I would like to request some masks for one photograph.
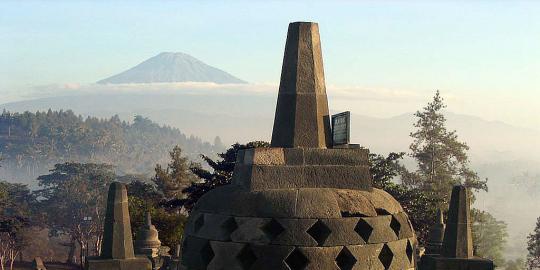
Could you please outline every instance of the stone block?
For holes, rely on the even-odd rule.
[[[299,189],[297,199],[295,203],[295,214],[289,217],[304,218],[340,218],[339,206],[335,196],[333,190],[327,189],[323,189],[307,188],[305,189]]]
[[[355,228],[358,222],[359,218],[351,217],[347,218],[325,219],[320,220],[327,226],[331,233],[325,241],[324,246],[333,246],[352,245],[356,245],[365,244],[365,241],[355,232]]]
[[[207,267],[213,259],[215,255],[209,240],[195,237],[191,236],[185,236],[183,241],[182,248],[183,253],[182,256],[182,264],[188,269],[207,269]]]
[[[364,194],[368,191],[363,191],[340,189],[335,190],[336,197],[339,207],[341,211],[341,216],[346,217],[368,217],[377,216],[377,212],[368,198]]]
[[[295,217],[296,215],[296,206],[297,196],[298,190],[294,189],[283,189],[281,190],[268,190],[254,193],[256,194],[256,199],[251,201],[252,206],[256,209],[253,216],[274,217],[278,218]]]
[[[323,165],[316,165],[312,166],[305,166],[304,173],[304,179],[305,183],[301,187],[309,187],[347,189],[358,189],[367,190],[372,187],[372,181],[370,172],[368,166],[359,166]]]
[[[415,250],[412,244],[409,239],[402,239],[400,240],[386,243],[390,249],[393,255],[393,258],[389,269],[396,270],[414,268],[414,260]]]
[[[343,247],[299,247],[296,249],[304,255],[308,262],[305,268],[299,268],[297,269],[315,270],[319,270],[323,269],[328,270],[341,270],[337,265],[335,260]]]
[[[251,269],[264,270],[291,270],[284,262],[285,258],[293,251],[294,247],[292,246],[270,245],[250,245],[257,259]]]
[[[272,244],[277,245],[288,245],[313,246],[313,247],[317,246],[317,242],[307,232],[310,227],[318,220],[316,219],[293,219],[290,218],[286,219],[276,219],[277,222],[283,227],[283,231],[277,235],[275,237],[272,241]]]
[[[276,148],[272,147],[270,148],[262,147],[260,148],[256,148],[248,149],[244,150],[245,154],[242,164],[249,165],[285,165],[285,160],[283,148]]]
[[[399,239],[409,238],[414,236],[414,231],[410,223],[407,215],[403,212],[399,212],[399,213],[393,215],[395,219],[399,222],[400,226],[400,228],[398,236]]]
[[[211,270],[222,270],[220,269],[240,270],[249,269],[249,267],[243,268],[243,262],[248,266],[254,263],[255,258],[247,256],[243,261],[240,255],[245,244],[229,242],[224,242],[210,241],[211,247],[215,255],[208,265],[206,269]]]
[[[477,270],[491,270],[495,269],[492,261],[480,258],[475,258],[475,257],[467,259],[463,258],[446,258],[437,256],[425,255],[421,259],[419,270]]]
[[[304,151],[304,159],[306,165],[335,165],[356,166],[361,165],[368,166],[368,160],[369,150],[365,149],[327,149],[309,148],[305,148]]]
[[[234,183],[244,186],[252,190],[285,189],[290,188],[332,188],[355,189],[369,190],[372,186],[371,175],[367,166],[316,165],[296,166],[277,166],[255,165],[251,166],[251,171],[243,165],[239,165],[235,170],[236,175],[242,174],[242,176],[235,176],[233,179]]]
[[[360,218],[369,224],[373,229],[368,241],[368,243],[382,243],[390,241],[395,241],[398,239],[396,233],[391,229],[390,224],[392,216],[390,215],[385,215],[381,216],[373,217]]]
[[[379,215],[391,214],[395,214],[400,212],[404,212],[401,206],[391,195],[384,191],[379,189],[373,188],[371,192],[364,193],[364,195],[370,202],[373,206],[376,211]]]
[[[370,244],[368,245],[355,245],[347,246],[347,248],[356,259],[357,261],[352,269],[357,270],[384,270],[384,266],[379,262],[378,256],[384,244]]]
[[[152,265],[149,259],[145,257],[134,257],[129,259],[111,259],[89,258],[87,259],[85,269],[88,270],[152,270]]]
[[[246,243],[263,244],[267,244],[271,241],[262,229],[272,218],[262,218],[240,217],[235,217],[238,227],[231,235],[231,240],[235,242]]]

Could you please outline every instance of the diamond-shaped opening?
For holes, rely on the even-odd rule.
[[[399,238],[401,226],[400,222],[394,217],[396,216],[392,216],[392,218],[390,224],[391,229],[395,232],[396,236]]]
[[[385,209],[381,208],[376,208],[375,210],[378,216],[379,215],[390,215],[392,214]]]
[[[204,214],[200,214],[197,218],[194,223],[194,232],[197,233],[204,225]]]
[[[357,260],[345,246],[341,251],[336,258],[336,263],[338,266],[340,270],[349,270],[353,269],[354,265],[356,264]]]
[[[209,242],[208,242],[201,248],[200,253],[200,254],[203,264],[206,266],[211,262],[215,255],[211,247]]]
[[[317,222],[310,227],[306,232],[317,242],[319,246],[323,245],[326,240],[331,233],[331,231],[321,220],[317,220]]]
[[[393,259],[393,253],[386,243],[384,245],[378,257],[380,261],[383,265],[385,268],[385,270],[389,269]]]
[[[272,219],[261,228],[262,230],[270,241],[274,240],[274,239],[282,233],[285,229],[279,222],[274,219]]]
[[[287,257],[284,261],[287,266],[292,270],[302,270],[306,268],[306,267],[309,263],[309,261],[303,253],[299,250],[295,248]]]
[[[221,228],[223,229],[225,234],[227,235],[228,239],[230,239],[230,235],[237,229],[238,229],[238,225],[234,217],[231,217],[221,224]]]
[[[241,265],[242,269],[250,269],[256,261],[258,259],[252,250],[249,245],[245,245],[240,252],[236,257]]]
[[[357,224],[354,229],[366,243],[367,243],[373,231],[373,227],[367,223],[364,219],[359,219],[358,223]]]
[[[406,253],[408,258],[411,263],[413,262],[413,258],[414,250],[410,241],[409,239],[407,242]]]

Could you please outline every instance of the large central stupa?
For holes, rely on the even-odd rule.
[[[191,214],[185,229],[182,261],[187,269],[266,269],[270,270],[331,269],[394,269],[399,270],[414,269],[415,235],[407,216],[397,201],[387,193],[373,187],[368,161],[368,150],[349,146],[333,147],[332,142],[318,24],[306,22],[296,22],[289,25],[271,145],[267,148],[246,149],[239,152],[234,172],[232,184],[212,190],[200,199]]]

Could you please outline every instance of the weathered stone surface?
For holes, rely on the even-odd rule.
[[[470,215],[470,199],[468,190],[463,186],[455,186],[452,192],[447,225],[442,248],[442,254],[444,257],[455,258],[472,258],[473,256],[472,233]]]
[[[335,210],[339,210],[339,206],[335,197],[333,190],[327,189],[299,189],[297,195],[295,212],[293,216],[294,217],[319,218],[317,217],[340,218],[340,212]]]
[[[100,257],[87,258],[85,266],[85,270],[150,270],[152,266],[151,262],[145,257],[135,257],[134,252],[128,205],[128,200],[126,184],[115,182],[110,185],[109,189],[105,219],[103,240],[101,249],[102,253]]]
[[[157,257],[161,243],[158,232],[154,225],[152,225],[150,213],[147,212],[146,217],[146,224],[141,227],[136,236],[136,240],[134,244],[135,248],[135,254],[141,255],[145,255],[151,258]]]
[[[467,188],[463,186],[455,186],[452,192],[447,226],[444,233],[444,237],[441,255],[434,254],[427,254],[422,256],[419,269],[424,270],[487,270],[495,269],[492,261],[473,256],[472,241],[472,234],[470,216],[470,199]],[[442,215],[439,215],[439,223],[442,223]],[[439,240],[441,236],[437,235],[435,240]]]
[[[252,267],[251,269],[257,269],[266,270],[264,269],[273,270],[291,270],[285,263],[284,261],[289,254],[294,250],[294,246],[268,245],[250,245],[255,254],[258,259]]]
[[[317,242],[307,233],[308,229],[318,220],[315,219],[277,219],[278,223],[282,225],[284,229],[272,242],[272,244],[281,245],[288,245],[292,246],[296,245],[303,246],[317,246]]]
[[[32,270],[47,270],[45,266],[41,257],[35,257],[32,263]]]
[[[315,23],[296,22],[290,24],[288,32],[280,84],[271,144],[274,147],[326,148],[331,145],[331,141],[329,117],[326,95],[322,57],[318,27]]]
[[[326,241],[325,241],[323,246],[331,246],[350,245],[354,245],[365,244],[366,242],[355,232],[355,228],[360,218],[351,217],[347,218],[325,219],[320,220],[330,229],[331,233]]]
[[[335,270],[340,270],[338,266],[336,265],[335,260],[342,248],[343,247],[298,247],[297,249],[306,257],[309,262],[304,269],[309,270],[318,270],[322,269]]]
[[[115,182],[110,185],[108,196],[105,220],[104,231],[102,246],[102,253],[101,258],[106,259],[128,259],[134,257],[133,241],[132,239],[130,219],[129,215],[127,190],[125,184]]]
[[[270,243],[272,239],[267,235],[263,229],[266,224],[271,221],[271,218],[260,218],[240,217],[236,217],[235,219],[238,225],[238,229],[233,232],[230,237],[232,241],[242,243],[247,243],[266,244]]]
[[[449,258],[434,256],[425,255],[422,258],[419,269],[428,270],[494,270],[494,265],[492,261],[480,258],[470,258],[466,259],[462,258]]]
[[[231,185],[214,189],[202,197],[192,211],[185,228],[183,262],[187,269],[253,269],[264,270],[337,269],[341,270],[358,269],[382,270],[397,269],[414,269],[415,238],[412,226],[398,202],[386,192],[373,188],[368,159],[369,151],[354,145],[332,149],[330,133],[328,109],[317,26],[311,23],[294,23],[290,25],[283,65],[282,76],[272,138],[272,147],[241,150],[238,154]]]
[[[425,254],[432,254],[436,255],[441,253],[442,244],[444,239],[445,227],[443,213],[440,208],[437,213],[437,222],[430,228]]]
[[[145,257],[134,257],[129,259],[112,259],[104,260],[97,258],[88,258],[87,263],[86,269],[89,270],[150,270],[152,269],[150,261]]]

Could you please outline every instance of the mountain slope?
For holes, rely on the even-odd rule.
[[[219,84],[238,83],[245,83],[245,82],[224,71],[208,65],[201,61],[185,53],[181,53],[163,52],[151,58],[128,70],[97,82],[103,84],[145,83],[180,82],[211,82]]]

